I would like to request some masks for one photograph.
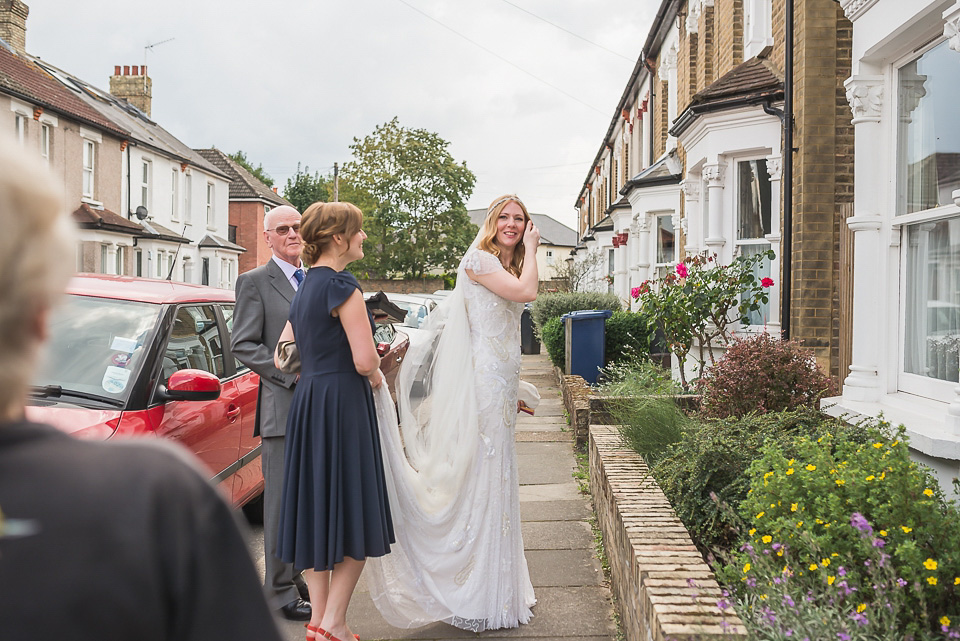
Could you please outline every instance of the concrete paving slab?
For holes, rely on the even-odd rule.
[[[612,603],[607,589],[599,586],[583,587],[548,587],[534,588],[538,602],[533,611],[535,616],[530,623],[515,629],[484,633],[481,637],[502,638],[523,638],[527,639],[544,638],[557,640],[568,638],[574,639],[599,637],[612,641],[616,633],[613,617]]]
[[[535,588],[542,587],[566,587],[597,586],[602,584],[604,579],[600,562],[595,557],[592,545],[590,549],[562,550],[529,550],[525,552],[532,582]]]
[[[522,504],[525,501],[554,501],[577,500],[586,500],[579,490],[579,484],[574,481],[562,484],[545,484],[521,485],[519,489],[519,497]]]
[[[592,549],[593,543],[593,534],[589,523],[582,521],[564,521],[558,522],[545,521],[541,522],[522,522],[522,531],[525,550],[559,550]]]
[[[515,439],[517,443],[524,442],[572,442],[573,438],[573,434],[569,430],[539,431],[524,431],[515,432]]]
[[[521,502],[521,518],[523,522],[576,521],[584,521],[594,515],[588,503],[581,497],[575,500],[529,501]]]

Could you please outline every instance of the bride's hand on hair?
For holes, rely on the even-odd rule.
[[[532,221],[528,221],[523,236],[523,241],[525,248],[527,248],[535,250],[540,243],[540,239],[541,239],[539,230]]]

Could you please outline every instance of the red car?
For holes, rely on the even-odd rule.
[[[32,391],[26,414],[32,420],[48,423],[78,437],[103,440],[114,437],[159,437],[175,440],[194,452],[236,507],[253,502],[263,494],[259,437],[253,437],[259,377],[233,357],[230,347],[235,292],[197,285],[130,277],[81,274],[71,280],[65,300],[53,314],[45,360]],[[395,334],[390,345],[379,345],[385,375],[391,380],[409,342],[403,334]]]

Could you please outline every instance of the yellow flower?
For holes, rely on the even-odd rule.
[[[815,563],[811,563],[809,566],[809,570],[811,571],[815,571],[818,569],[818,565]]]
[[[767,599],[767,595],[765,594],[760,594],[759,596],[760,600],[765,600]]]
[[[823,524],[824,522],[822,519],[818,518],[816,518],[815,521],[815,523],[819,524]]]
[[[777,556],[783,557],[783,549],[782,547],[777,550]],[[958,578],[958,582],[960,582],[960,578]]]
[[[882,472],[879,478],[879,480],[884,480],[885,478],[885,472]]]
[[[838,557],[839,555],[839,554],[835,552],[831,554],[831,557]]]
[[[933,496],[934,492],[930,489],[928,488],[923,491],[923,494],[929,497]]]
[[[827,580],[828,585],[832,585],[835,581],[835,576],[829,576],[828,575]]]
[[[772,536],[768,535],[766,535],[762,537],[762,541],[764,544],[768,544],[772,542]]]
[[[827,528],[831,527],[831,523],[825,523],[824,526],[824,528]]]
[[[796,459],[791,459],[788,461],[788,465],[792,466],[794,464],[795,460]]]
[[[836,479],[835,482],[837,486],[841,486],[845,485],[845,481],[842,479]]]
[[[868,475],[865,480],[867,481],[871,481],[875,479],[875,476],[873,475]]]
[[[836,474],[837,473],[835,469],[831,469],[829,472],[832,476],[832,474]]]
[[[955,577],[954,581],[954,585],[960,585],[960,577]]]
[[[823,437],[821,437],[817,439],[817,443],[821,443]]]
[[[791,475],[794,473],[794,469],[795,468],[791,467],[786,470],[786,475]]]
[[[755,517],[757,519],[759,519],[763,517],[765,513],[766,512],[762,511],[758,513],[757,513]]]
[[[949,627],[951,623],[951,621],[947,616],[943,616],[939,619],[939,623],[944,626],[948,626]]]
[[[926,582],[930,585],[937,585],[937,577],[933,576],[934,577],[927,577]]]
[[[816,470],[816,466],[812,464],[809,464],[804,468],[808,471],[814,471]]]
[[[748,562],[744,565],[743,569],[743,573],[747,573],[749,572],[751,568],[751,564]]]
[[[858,605],[856,609],[857,613],[861,613],[866,610],[867,606],[863,603],[862,603]]]
[[[792,503],[791,506],[791,512],[796,512],[798,508],[798,504],[796,503]]]
[[[826,567],[830,565],[830,560],[829,558],[825,558],[821,560],[821,565],[822,567]]]
[[[879,442],[875,443],[873,445],[874,448],[879,449],[883,447],[883,444]]]
[[[901,526],[901,530],[902,529],[904,533],[910,533],[912,530],[912,528],[905,526]]]
[[[749,530],[748,534],[752,537],[755,533],[757,531],[756,528],[753,528]]]
[[[922,563],[926,569],[932,571],[936,570],[938,567],[938,562],[932,559],[933,558],[929,558]]]
[[[776,504],[772,503],[770,504],[770,508],[775,508],[776,506]]]
[[[804,522],[801,520],[802,521],[798,521],[796,527],[798,528],[802,527]]]
[[[891,447],[894,447],[898,445],[900,441],[896,440],[891,443]]]
[[[883,537],[886,537],[888,534],[886,530],[879,530],[879,535]]]

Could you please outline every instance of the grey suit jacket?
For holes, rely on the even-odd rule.
[[[279,266],[271,259],[267,264],[240,275],[236,283],[236,306],[234,315],[231,345],[235,357],[259,375],[261,382],[258,409],[257,433],[264,437],[285,436],[287,418],[297,374],[283,374],[274,366],[273,357],[277,342],[289,316],[290,307],[295,291]]]

